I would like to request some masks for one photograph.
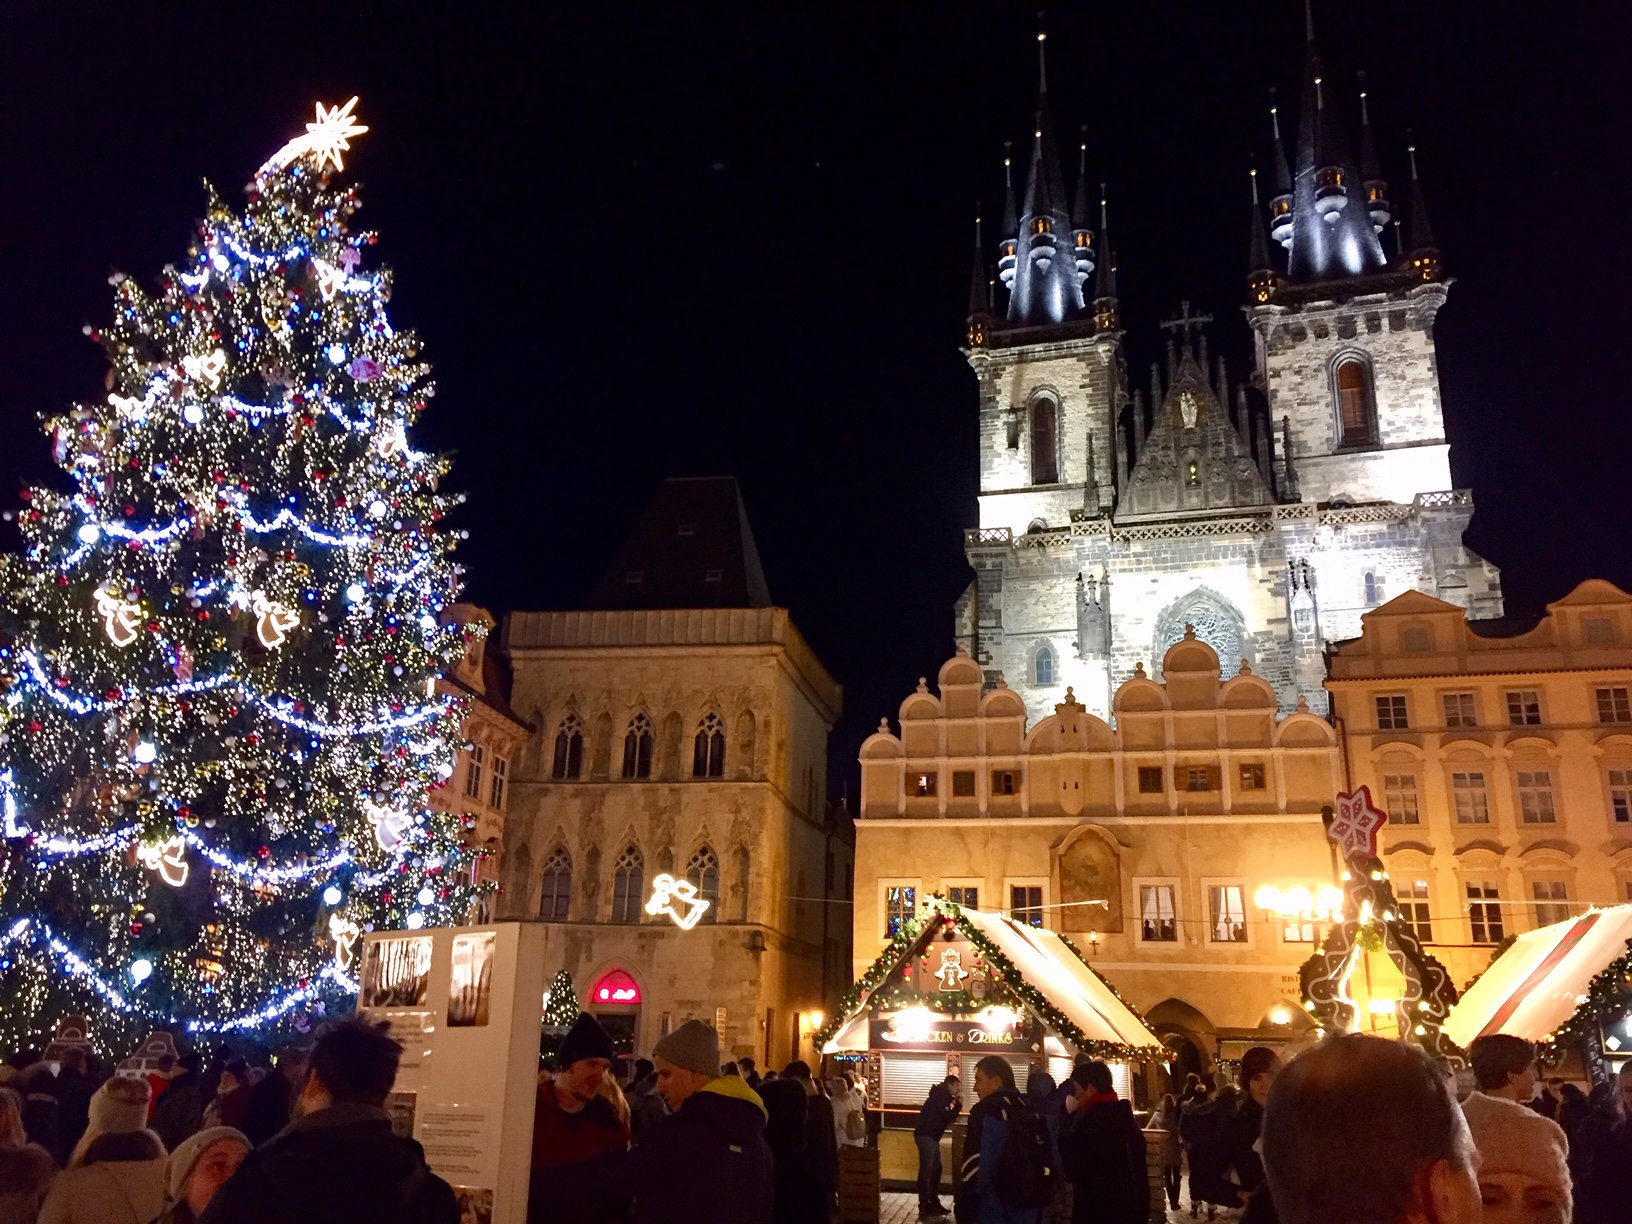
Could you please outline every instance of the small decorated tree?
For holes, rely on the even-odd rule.
[[[546,1029],[563,1031],[571,1027],[580,1012],[572,977],[566,970],[557,970],[548,990],[544,1007],[543,1023]]]
[[[357,133],[352,103],[327,109],[254,174],[244,212],[234,212],[211,190],[182,267],[167,267],[153,293],[118,275],[111,323],[91,332],[110,360],[106,402],[82,404],[45,425],[73,491],[28,490],[20,520],[26,552],[0,559],[0,783],[6,851],[0,882],[0,1047],[37,1040],[67,1014],[90,1014],[116,1050],[153,1025],[215,1033],[295,1023],[350,1006],[352,956],[362,931],[462,922],[476,896],[457,818],[430,811],[426,792],[450,774],[463,707],[432,694],[434,679],[458,657],[462,632],[438,616],[457,591],[442,518],[457,499],[437,490],[448,462],[413,449],[408,432],[432,391],[414,333],[395,330],[386,314],[390,274],[364,266],[373,235],[349,229],[358,196],[331,179]]]

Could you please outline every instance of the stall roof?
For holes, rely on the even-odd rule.
[[[1453,1007],[1443,1025],[1446,1035],[1464,1049],[1478,1036],[1501,1033],[1535,1041],[1549,1038],[1567,1022],[1587,999],[1592,980],[1628,951],[1628,940],[1632,938],[1632,904],[1592,910],[1580,916],[1518,935],[1514,943],[1481,975]]]
[[[1060,934],[1040,928],[1022,925],[1002,915],[966,909],[934,896],[925,899],[929,912],[904,950],[892,944],[870,970],[892,969],[914,956],[943,918],[950,921],[972,940],[989,942],[1014,969],[1021,981],[1008,983],[1012,989],[1029,985],[1070,1025],[1079,1030],[1084,1044],[1098,1043],[1149,1050],[1152,1056],[1166,1058],[1165,1047],[1139,1016]],[[867,1049],[869,1000],[862,1000],[843,1015],[823,1049],[824,1054]],[[1051,1028],[1061,1028],[1048,1014],[1038,1016]],[[1060,1033],[1075,1043],[1075,1035]]]

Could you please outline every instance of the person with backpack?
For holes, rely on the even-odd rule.
[[[1061,1166],[1074,1189],[1072,1224],[1143,1224],[1150,1212],[1150,1191],[1146,1161],[1146,1143],[1128,1102],[1116,1095],[1109,1067],[1102,1061],[1090,1061],[1075,1068],[1070,1081],[1076,1091],[1066,1104],[1071,1116],[1061,1140]]]
[[[1016,1088],[1012,1066],[1000,1056],[990,1055],[980,1059],[975,1068],[974,1086],[978,1101],[970,1113],[954,1200],[957,1224],[1039,1224],[1042,1210],[1053,1200],[1061,1182],[1057,1157],[1047,1126]]]

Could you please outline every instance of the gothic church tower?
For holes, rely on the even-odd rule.
[[[1184,310],[1168,325],[1166,366],[1152,367],[1148,396],[1130,389],[1103,188],[1094,193],[1081,146],[1074,202],[1069,206],[1050,114],[1040,33],[1037,107],[1023,201],[1018,210],[1009,179],[997,263],[1000,290],[990,283],[978,226],[966,353],[979,384],[980,518],[965,540],[975,579],[956,607],[956,632],[992,681],[1001,672],[1038,721],[1072,688],[1089,710],[1108,716],[1111,691],[1142,666],[1150,675],[1189,625],[1218,652],[1227,673],[1254,670],[1277,688],[1283,709],[1325,708],[1323,653],[1326,643],[1359,635],[1361,613],[1408,588],[1462,604],[1475,617],[1501,615],[1499,575],[1461,542],[1474,510],[1469,492],[1452,488],[1431,327],[1448,288],[1427,222],[1413,157],[1409,239],[1385,244],[1392,211],[1360,91],[1360,158],[1353,157],[1309,26],[1295,169],[1287,164],[1276,125],[1269,240],[1254,195],[1246,315],[1255,339],[1255,368],[1246,384],[1232,386],[1222,359],[1209,362],[1204,316]]]

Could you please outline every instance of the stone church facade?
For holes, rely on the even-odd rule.
[[[1433,325],[1448,290],[1413,170],[1411,227],[1384,244],[1393,214],[1366,122],[1357,158],[1330,118],[1312,37],[1295,163],[1287,165],[1277,131],[1269,234],[1255,207],[1246,316],[1256,357],[1246,380],[1232,384],[1223,360],[1209,361],[1204,317],[1185,310],[1168,327],[1166,368],[1152,367],[1147,393],[1130,382],[1103,198],[1095,226],[1086,169],[1080,170],[1074,204],[1066,198],[1044,87],[1023,201],[1008,192],[995,286],[977,242],[966,353],[979,387],[980,523],[966,532],[966,554],[976,576],[956,606],[956,635],[992,684],[1001,674],[1036,722],[1050,713],[1070,685],[1089,711],[1108,717],[1113,695],[1142,662],[1156,679],[1165,653],[1192,624],[1232,673],[1242,660],[1273,686],[1283,713],[1303,699],[1322,712],[1325,645],[1360,635],[1362,614],[1405,590],[1420,590],[1485,619],[1503,613],[1499,574],[1462,542],[1474,509],[1470,491],[1454,488],[1440,402]],[[1288,253],[1271,258],[1271,239]]]

